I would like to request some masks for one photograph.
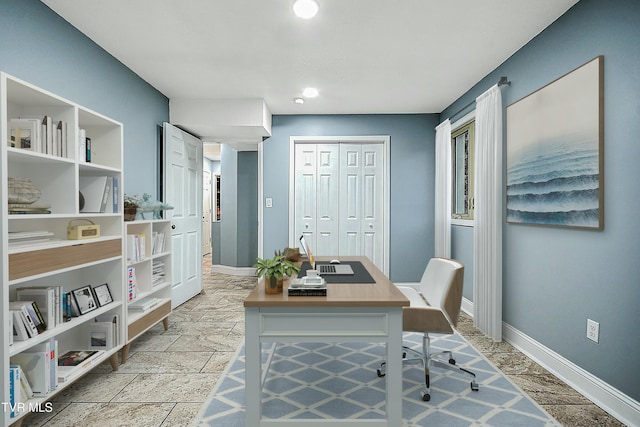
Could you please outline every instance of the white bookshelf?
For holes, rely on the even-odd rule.
[[[2,341],[0,348],[0,400],[9,402],[9,368],[12,356],[25,352],[53,338],[58,341],[58,356],[72,350],[89,350],[88,327],[98,315],[117,315],[120,320],[118,334],[120,338],[111,349],[104,351],[88,366],[77,370],[70,381],[60,382],[55,390],[42,397],[34,398],[27,402],[27,408],[50,400],[62,390],[103,361],[109,360],[114,370],[118,368],[118,351],[125,343],[126,306],[123,273],[125,269],[124,248],[124,223],[121,211],[122,199],[123,131],[122,124],[5,73],[0,73],[0,207],[2,214],[0,225],[2,286],[0,290]],[[86,286],[96,286],[107,282],[114,301],[85,314],[54,325],[47,325],[47,330],[24,341],[11,341],[9,302],[15,300],[17,288],[32,287],[61,286],[65,293]],[[50,115],[53,122],[64,122],[66,127],[66,146],[47,150],[28,149],[11,141],[9,137],[10,119]],[[110,199],[109,213],[81,213],[79,205],[79,182],[81,176],[104,176],[117,180],[119,190],[115,199]],[[9,213],[8,188],[9,178],[29,178],[41,193],[40,198],[32,204],[48,209],[51,213]],[[100,225],[100,236],[81,240],[67,240],[67,226],[69,222],[83,218]],[[9,245],[9,232],[42,231],[53,233],[49,241]],[[87,164],[79,152],[79,129],[84,129],[92,141],[92,162]],[[28,409],[11,417],[9,411],[1,413],[0,425],[20,424]]]
[[[126,363],[131,342],[147,331],[159,322],[163,322],[164,330],[168,329],[168,317],[171,313],[172,262],[171,257],[171,225],[169,220],[137,220],[126,223],[126,257],[127,267],[125,273],[125,282],[127,301],[126,319],[127,329],[127,338],[122,351],[122,364]],[[129,297],[129,269],[135,269],[135,293]],[[145,301],[154,301],[155,305],[144,311],[136,311],[132,307]],[[154,277],[154,267],[157,263],[160,266],[156,269],[156,273],[162,272],[161,276]]]

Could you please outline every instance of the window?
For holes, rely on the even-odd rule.
[[[474,169],[475,121],[473,120],[453,130],[451,135],[452,143],[452,175],[453,179],[452,188],[452,219],[473,220],[474,216],[474,180],[473,182]]]

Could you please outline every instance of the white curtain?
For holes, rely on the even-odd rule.
[[[435,213],[434,217],[435,229],[435,257],[451,258],[451,146],[451,121],[448,119],[436,127],[435,150]]]
[[[500,89],[495,85],[476,99],[475,185],[474,264],[473,282],[474,308],[474,325],[495,342],[502,340],[502,174],[502,101]]]

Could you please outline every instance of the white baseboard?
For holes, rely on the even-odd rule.
[[[221,265],[211,265],[211,272],[231,275],[238,276],[256,276],[256,269],[252,267],[237,267]]]
[[[535,362],[542,366],[578,392],[626,425],[631,426],[640,426],[640,403],[587,371],[508,324],[503,322],[503,339],[512,345]],[[463,298],[462,310],[473,317],[473,302]]]

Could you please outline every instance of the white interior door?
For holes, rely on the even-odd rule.
[[[296,195],[295,199],[296,219],[295,232],[297,236],[304,235],[313,253],[320,256],[325,255],[329,256],[338,254],[338,221],[339,161],[337,144],[298,144],[295,151],[296,173]]]
[[[166,211],[172,227],[172,249],[173,269],[172,306],[176,307],[201,292],[202,288],[202,222],[201,218],[202,210],[202,142],[191,135],[165,122],[163,127],[164,191],[164,201],[174,208]]]
[[[317,148],[315,144],[298,144],[295,148],[295,160],[296,165],[295,172],[295,234],[297,236],[304,235],[307,243],[313,253],[317,253],[315,244],[316,240],[316,162]]]
[[[340,144],[340,190],[339,241],[340,255],[365,255],[377,266],[383,271],[384,259],[384,163],[383,148],[382,144]]]
[[[203,205],[202,220],[202,254],[203,256],[211,252],[211,223],[212,209],[211,204],[212,200],[212,196],[211,173],[208,171],[203,171],[203,200],[202,207]]]

